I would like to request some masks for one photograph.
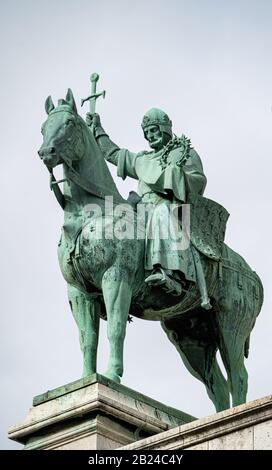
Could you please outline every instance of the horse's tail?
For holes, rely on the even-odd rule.
[[[250,339],[250,335],[249,335],[246,340],[245,343],[244,350],[244,354],[245,358],[248,358],[249,354]]]
[[[257,292],[256,292],[258,300],[259,300],[259,310],[257,315],[259,314],[263,303],[264,297],[264,291],[262,282],[260,278],[256,272],[257,271],[253,271],[253,273],[255,280],[256,284]]]
[[[252,330],[254,328],[256,321],[256,319],[260,313],[264,298],[263,287],[262,283],[259,277],[256,272],[254,272],[254,276],[257,282],[256,287],[257,288],[256,295],[257,304],[256,315],[254,322],[252,326]],[[249,354],[250,338],[250,333],[245,342],[244,349],[244,354],[245,358],[248,358]]]

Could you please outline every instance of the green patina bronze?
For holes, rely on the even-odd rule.
[[[218,411],[230,407],[230,392],[233,406],[246,402],[247,375],[243,357],[248,355],[250,334],[262,306],[263,292],[261,281],[244,259],[223,243],[228,213],[223,207],[203,196],[206,180],[201,161],[188,138],[172,136],[172,122],[163,111],[154,108],[147,112],[141,125],[152,151],[135,154],[119,147],[111,141],[101,125],[100,118],[95,112],[95,101],[102,93],[96,93],[97,74],[91,76],[90,112],[87,116],[87,124],[78,114],[71,89],[55,108],[50,96],[45,105],[48,117],[42,128],[43,143],[38,153],[51,174],[51,186],[64,212],[64,223],[58,249],[60,267],[68,286],[68,296],[73,315],[78,326],[83,357],[83,378],[96,373],[96,361],[100,318],[106,319],[110,352],[108,366],[105,376],[118,383],[123,374],[123,349],[127,322],[133,316],[148,320],[160,321],[163,329],[178,351],[189,371],[205,385],[209,396]],[[118,174],[121,178],[131,177],[139,180],[138,194],[131,193],[127,202],[120,196],[104,159],[116,165]],[[163,238],[160,230],[165,229],[166,221],[171,229],[176,230],[175,221],[182,230],[182,242],[189,242],[181,248],[174,236]],[[53,175],[53,168],[61,163],[64,170],[63,193]],[[228,380],[223,377],[216,359],[218,348],[227,373]],[[152,210],[152,218],[139,211],[139,207]],[[188,225],[188,208],[190,208],[190,234],[185,229]],[[110,204],[114,210],[107,210]]]

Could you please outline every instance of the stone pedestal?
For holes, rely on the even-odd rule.
[[[270,396],[256,400],[204,418],[199,419],[187,424],[179,426],[154,436],[139,441],[121,448],[123,450],[174,450],[178,449],[191,450],[272,450],[272,394]]]
[[[162,432],[197,419],[187,414],[167,406],[124,386],[115,383],[100,375],[96,374],[90,377],[85,378],[35,397],[33,401],[33,405],[24,421],[10,429],[9,438],[25,445],[25,449],[31,450],[46,449],[77,450],[114,449]]]

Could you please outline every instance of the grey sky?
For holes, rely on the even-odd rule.
[[[61,0],[44,2],[40,0],[2,0],[0,4],[1,21],[0,36],[1,58],[1,203],[2,220],[1,241],[2,335],[1,438],[0,447],[4,449],[19,447],[6,439],[7,428],[24,418],[34,395],[79,378],[81,373],[81,358],[76,329],[68,306],[65,283],[58,268],[56,250],[62,219],[62,213],[48,187],[48,176],[36,153],[41,143],[40,126],[45,118],[44,99],[51,93],[54,100],[65,96],[68,87],[72,88],[78,103],[89,91],[89,74],[95,71],[100,74],[99,88],[107,89],[106,99],[97,105],[105,128],[116,143],[135,151],[147,148],[140,126],[143,113],[152,106],[161,107],[172,117],[175,134],[186,133],[201,156],[208,180],[206,195],[223,204],[230,213],[226,239],[228,244],[242,255],[263,280],[265,291],[265,303],[251,338],[250,358],[246,362],[249,374],[249,400],[271,394],[271,321],[272,300],[270,256],[271,225],[272,74],[271,57],[272,35],[272,2],[268,0],[213,0],[123,1]],[[125,349],[125,365],[124,384],[165,403],[197,416],[203,416],[214,412],[203,386],[189,374],[158,324],[136,320],[128,328]],[[101,373],[105,368],[108,348],[104,323],[101,333],[99,363]],[[137,186],[133,180],[118,181],[118,187],[124,195]]]

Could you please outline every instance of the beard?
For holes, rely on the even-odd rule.
[[[163,133],[163,135],[155,140],[153,141],[149,141],[149,146],[154,150],[160,150],[173,138],[168,135],[169,134]]]

